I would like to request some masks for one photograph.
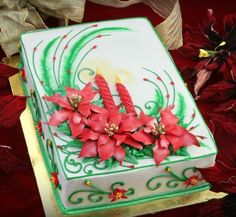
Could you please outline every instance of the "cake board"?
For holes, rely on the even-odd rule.
[[[22,114],[20,118],[21,123],[29,154],[38,187],[44,210],[46,217],[60,217],[67,216],[61,214],[58,208],[53,194],[52,185],[49,178],[41,153],[36,134],[31,113],[28,104],[26,108]],[[97,217],[101,216],[122,217],[136,216],[145,214],[152,213],[179,207],[190,205],[207,201],[211,199],[220,198],[224,197],[227,194],[221,193],[216,193],[206,190],[206,191],[189,194],[183,196],[161,199],[130,206],[107,210],[94,213],[90,212],[86,214],[76,215],[77,216],[85,217],[90,216],[96,215]],[[23,90],[20,83],[20,78],[18,74],[16,74],[9,79],[12,91],[14,95],[19,95],[23,96],[24,94]],[[15,66],[14,61],[11,65]]]

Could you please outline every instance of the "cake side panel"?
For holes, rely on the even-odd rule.
[[[180,162],[173,165],[168,165],[156,167],[156,166],[138,170],[130,170],[129,173],[122,173],[111,175],[106,175],[88,178],[83,178],[76,180],[68,180],[68,184],[66,188],[67,195],[62,199],[68,212],[71,212],[78,209],[81,213],[87,210],[94,210],[110,208],[118,206],[126,206],[137,203],[150,201],[155,199],[159,199],[183,195],[207,189],[209,186],[202,178],[200,173],[196,170],[195,165],[198,164],[199,159],[197,160],[188,161],[188,167],[185,162]],[[214,156],[210,158],[213,160]]]

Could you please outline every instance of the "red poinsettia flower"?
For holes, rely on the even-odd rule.
[[[191,186],[189,185],[195,186],[199,184],[199,180],[200,181],[202,180],[196,175],[192,175],[194,176],[190,176],[185,182],[186,183],[184,183],[186,187]]]
[[[112,202],[122,199],[126,199],[128,198],[125,194],[127,191],[123,189],[120,189],[116,188],[113,192],[109,194],[110,195],[107,197],[111,199],[111,203]]]
[[[175,153],[179,148],[186,146],[193,145],[200,146],[198,141],[194,135],[190,133],[184,128],[178,125],[178,119],[171,111],[172,107],[168,107],[160,112],[161,119],[159,124],[155,118],[147,116],[141,111],[140,118],[143,128],[143,129],[132,134],[133,139],[147,145],[154,144],[153,153],[154,159],[157,165],[161,163],[166,157],[170,155],[169,147],[171,144]]]
[[[69,122],[69,126],[71,130],[72,134],[72,137],[75,138],[80,135],[83,131],[85,127],[84,118],[86,118],[90,115],[92,110],[95,109],[95,110],[99,109],[98,107],[90,103],[93,98],[94,98],[96,94],[97,93],[92,90],[92,86],[89,82],[82,90],[74,89],[75,88],[66,87],[66,96],[64,97],[58,94],[56,94],[52,96],[47,96],[43,97],[48,101],[52,102],[60,106],[62,108],[59,110],[54,112],[51,116],[49,122],[48,120],[48,124],[52,126],[56,126],[68,120]]]
[[[59,184],[58,173],[54,172],[52,172],[51,175],[50,181],[54,184],[55,188],[57,188]]]
[[[235,143],[236,127],[236,100],[230,100],[217,108],[214,113],[210,115],[211,122],[214,127],[214,132],[213,132],[216,143],[218,147],[218,153],[215,166],[205,169],[200,169],[200,173],[201,172],[205,180],[209,182],[212,186],[212,190],[217,192],[236,193],[236,147]]]
[[[101,160],[106,160],[113,156],[117,160],[118,160],[121,164],[125,156],[125,149],[120,144],[124,143],[138,149],[142,149],[142,145],[135,141],[131,139],[127,139],[129,133],[131,133],[138,129],[140,125],[140,122],[137,118],[135,114],[130,113],[124,114],[125,113],[120,113],[116,110],[113,111],[104,113],[93,113],[86,121],[86,125],[90,127],[85,129],[81,136],[80,140],[84,142],[80,153],[80,157],[94,157],[98,155]]]
[[[213,14],[213,10],[209,9],[207,15],[199,25],[198,27],[194,27],[186,26],[183,34],[184,38],[184,44],[182,48],[180,48],[180,52],[185,56],[199,61],[194,69],[197,76],[197,81],[194,88],[196,96],[205,83],[210,77],[213,71],[217,71],[221,73],[225,80],[231,80],[236,81],[236,64],[235,66],[236,58],[236,13],[229,15],[225,16],[223,20],[224,25],[225,29],[225,35],[221,36],[213,27],[216,20]]]

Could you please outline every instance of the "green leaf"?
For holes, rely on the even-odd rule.
[[[130,154],[126,154],[125,159],[124,157],[124,161],[128,162],[132,164],[138,164],[138,160],[137,162],[136,157],[134,157],[134,156]]]
[[[62,123],[59,127],[58,125],[58,131],[61,132],[62,132],[67,135],[69,136],[73,135],[71,133],[71,131],[67,122]]]
[[[85,157],[82,161],[82,163],[86,164],[92,162],[93,162],[99,158],[97,157]]]
[[[111,169],[113,166],[113,158],[108,158],[110,159],[105,160],[105,163],[108,169]]]
[[[45,113],[51,115],[54,113],[55,109],[53,108],[50,109]]]
[[[94,104],[100,107],[103,107],[103,100],[101,98],[97,100],[92,102]]]
[[[77,139],[73,140],[69,142],[65,145],[63,146],[66,147],[72,147],[81,148],[83,143]]]
[[[43,82],[45,90],[48,96],[49,95],[53,95],[54,91],[53,90],[52,84],[53,84],[56,82],[52,75],[53,75],[52,70],[52,64],[53,58],[51,55],[52,50],[57,41],[60,37],[56,37],[50,41],[49,42],[46,46],[41,56],[40,63],[42,74],[41,73],[42,78],[41,78]]]
[[[115,31],[122,31],[129,30],[128,28],[116,27],[108,27],[106,28],[97,29],[93,31],[91,31],[83,35],[72,45],[67,54],[64,58],[63,62],[62,75],[62,82],[63,86],[68,85],[69,87],[71,82],[72,85],[73,81],[69,79],[71,78],[72,79],[73,77],[73,73],[75,73],[75,72],[67,73],[73,68],[73,64],[76,62],[75,60],[77,56],[85,45],[91,40],[97,36],[103,34]]]
[[[187,127],[187,125],[184,121],[184,119],[186,115],[186,106],[187,108],[186,103],[184,97],[184,96],[179,93],[177,94],[178,98],[178,101],[177,99],[178,103],[177,108],[175,115],[179,118],[179,120],[178,124],[183,127],[185,127],[183,128]]]
[[[162,92],[158,89],[156,89],[155,92],[155,99],[152,101],[147,102],[145,105],[145,107],[150,107],[150,109],[148,111],[147,115],[152,116],[154,117],[159,116],[159,109],[163,107],[164,103],[164,98]]]
[[[180,148],[180,149],[176,151],[176,155],[179,156],[186,156],[190,157],[190,154],[188,152],[187,147],[184,147]]]

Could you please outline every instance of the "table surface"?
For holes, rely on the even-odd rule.
[[[43,217],[44,213],[37,186],[24,139],[20,122],[18,122],[14,127],[8,128],[0,128],[0,144],[12,147],[12,153],[20,159],[20,161],[24,163],[24,170],[19,170],[14,173],[6,175],[0,175],[0,193],[1,197],[0,210],[0,217],[16,217],[20,216],[27,217]],[[207,216],[222,217],[235,216],[236,211],[234,205],[236,201],[236,195],[229,195],[221,199],[216,199],[203,203],[166,211],[154,214],[143,215],[143,217],[159,216],[164,217],[169,217],[176,216],[177,213],[182,216],[196,216],[200,217]],[[222,19],[225,14],[236,12],[236,5],[234,0],[227,0],[223,1],[217,0],[210,0],[188,1],[180,0],[181,11],[182,11],[183,24],[196,25],[205,14],[208,8],[212,8],[216,17],[219,22],[215,24],[216,28],[223,31]],[[154,26],[161,22],[162,19],[158,17],[150,8],[142,4],[137,4],[123,9],[117,8],[111,8],[87,2],[83,22],[86,22],[129,17],[146,16],[148,17]],[[187,66],[193,66],[193,61],[183,58],[178,51],[170,51],[171,55],[179,70]],[[204,103],[197,103],[197,104],[205,119],[208,120],[206,112],[214,108],[210,104]],[[0,96],[11,94],[10,85],[7,87],[0,89]],[[56,26],[59,22],[54,18],[47,21],[48,26]],[[0,60],[4,57],[3,52],[0,50]]]

